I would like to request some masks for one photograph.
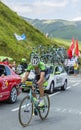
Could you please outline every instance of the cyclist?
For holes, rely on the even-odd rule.
[[[46,67],[44,63],[40,61],[39,55],[37,54],[33,54],[35,55],[31,56],[31,61],[27,68],[27,72],[26,72],[24,77],[23,78],[21,82],[23,83],[27,80],[31,70],[34,70],[35,71],[37,83],[39,88],[40,96],[39,105],[40,107],[44,105],[44,100],[43,99],[44,93],[43,84],[45,80],[44,76],[45,78],[45,75]],[[35,98],[35,95],[34,96]]]

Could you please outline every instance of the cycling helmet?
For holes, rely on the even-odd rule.
[[[33,66],[37,66],[39,64],[40,60],[39,55],[37,54],[33,55],[31,57],[31,63]]]
[[[22,62],[26,62],[26,58],[22,58],[21,61]]]

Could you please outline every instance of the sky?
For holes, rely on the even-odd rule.
[[[17,12],[18,15],[33,19],[62,19],[71,21],[76,20],[81,20],[81,0],[0,0],[1,1],[14,11]]]

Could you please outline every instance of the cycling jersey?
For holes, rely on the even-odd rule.
[[[44,63],[40,61],[38,65],[37,64],[39,71],[40,72],[45,72],[46,71],[46,67]],[[31,70],[35,70],[36,66],[33,66],[31,63],[28,65],[27,72],[30,72]]]

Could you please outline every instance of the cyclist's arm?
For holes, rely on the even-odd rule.
[[[42,62],[41,61],[39,67],[41,71],[40,74],[40,78],[37,83],[39,84],[37,85],[42,85],[44,81],[45,77],[44,79],[45,75],[45,73],[46,67],[44,63]]]
[[[33,65],[29,64],[27,70],[27,72],[26,72],[24,77],[22,78],[21,82],[23,83],[27,80],[31,70],[32,70],[32,66]]]
[[[30,73],[31,72],[25,72],[25,76],[22,78],[21,82],[23,83],[27,80]]]

